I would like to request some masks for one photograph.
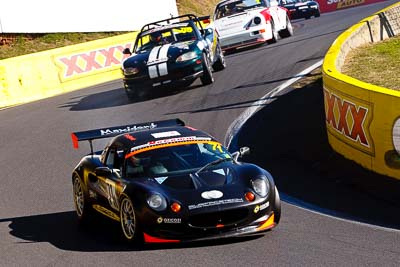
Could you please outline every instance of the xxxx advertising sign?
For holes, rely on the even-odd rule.
[[[370,129],[373,113],[373,104],[369,102],[362,100],[332,89],[324,88],[324,98],[327,130],[338,139],[357,150],[366,154],[373,156],[375,153],[374,144],[371,136]]]
[[[352,7],[369,4],[383,1],[385,0],[317,0],[320,6],[321,13],[325,12],[329,12],[339,10],[346,8]]]

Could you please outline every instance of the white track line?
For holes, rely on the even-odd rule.
[[[262,108],[265,103],[270,99],[300,79],[301,79],[315,69],[322,65],[323,60],[319,61],[301,72],[294,77],[275,88],[269,92],[260,99],[252,104],[252,106],[246,109],[229,127],[226,135],[225,136],[225,144],[228,148],[232,145],[231,143],[233,139],[237,134],[246,121],[255,113]]]

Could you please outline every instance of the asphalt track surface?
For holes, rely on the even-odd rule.
[[[147,100],[134,103],[127,101],[120,80],[0,111],[1,146],[0,163],[1,168],[0,207],[0,266],[66,266],[86,265],[111,266],[237,266],[241,265],[264,266],[398,266],[400,262],[399,212],[395,205],[365,194],[345,178],[355,166],[329,165],[330,159],[341,160],[329,150],[324,134],[322,94],[318,86],[284,90],[271,99],[251,118],[247,121],[238,136],[237,145],[249,145],[253,152],[246,160],[259,163],[271,171],[281,191],[283,213],[279,226],[263,236],[196,243],[185,245],[127,245],[121,242],[118,224],[100,218],[90,230],[77,227],[72,201],[71,170],[83,155],[89,151],[89,146],[83,143],[79,150],[73,150],[69,132],[115,125],[179,117],[190,125],[207,131],[223,142],[231,124],[249,107],[276,87],[322,59],[329,46],[340,33],[361,19],[396,1],[387,1],[382,3],[325,14],[316,19],[294,21],[295,32],[293,37],[280,40],[277,44],[258,47],[227,56],[228,69],[215,74],[215,83],[203,88],[198,81],[186,90],[178,89],[156,94]],[[106,141],[95,142],[95,147],[101,148]],[[342,176],[339,168],[346,168]],[[368,214],[382,214],[382,216],[368,216]],[[356,170],[362,176],[362,170]],[[324,181],[325,176],[330,182]]]

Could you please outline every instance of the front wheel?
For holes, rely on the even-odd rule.
[[[137,215],[136,214],[133,204],[129,197],[125,195],[125,196],[122,197],[120,204],[120,220],[122,232],[125,239],[126,240],[130,242],[133,241],[137,241],[141,238],[141,234],[142,234],[139,228]]]
[[[214,79],[212,73],[211,66],[209,58],[205,53],[202,54],[203,74],[200,78],[203,85],[208,85],[213,83],[214,81]]]

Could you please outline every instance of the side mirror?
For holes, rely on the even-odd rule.
[[[125,54],[132,55],[132,53],[129,48],[125,48],[122,53]]]
[[[110,168],[106,167],[97,167],[95,170],[96,177],[97,176],[106,177],[110,175],[111,175],[112,171]]]
[[[250,153],[250,148],[248,147],[241,147],[239,150],[239,151],[234,152],[232,155],[235,161],[237,161],[239,157],[241,157]]]

